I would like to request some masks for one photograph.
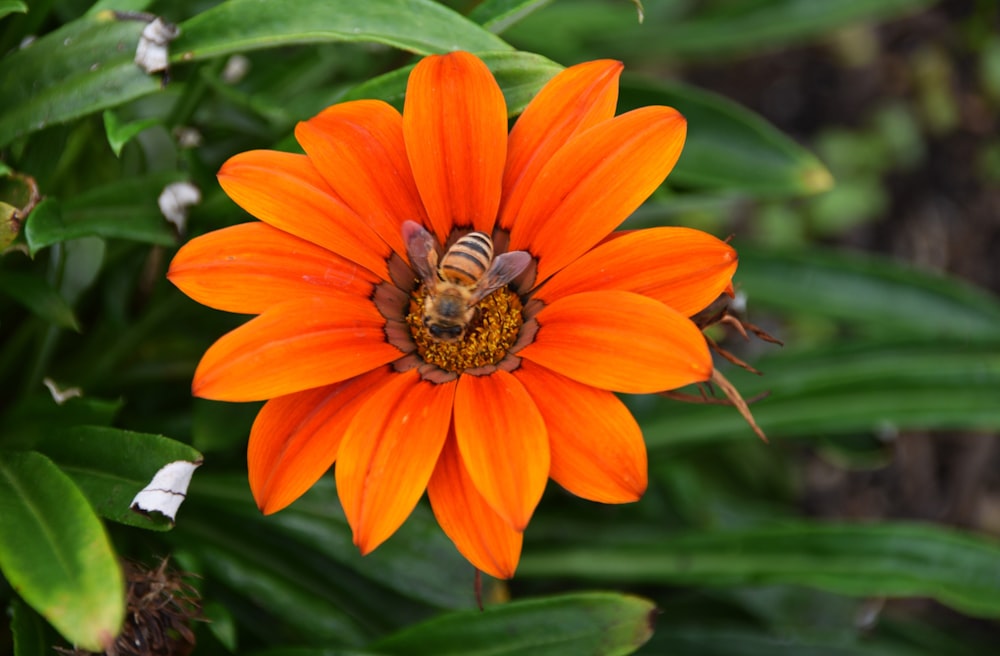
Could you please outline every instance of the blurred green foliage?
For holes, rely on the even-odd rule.
[[[684,71],[733,66],[762,55],[782,58],[794,45],[819,44],[845,69],[861,70],[879,56],[877,24],[932,9],[932,0],[648,0],[642,23],[627,0],[304,0],[300,2],[105,0],[0,0],[0,458],[0,597],[11,613],[9,634],[0,629],[0,654],[35,656],[62,644],[95,651],[117,629],[126,608],[119,556],[155,565],[168,553],[202,595],[205,621],[194,622],[199,654],[623,654],[975,654],[996,643],[1000,610],[1000,544],[985,531],[893,520],[868,507],[810,508],[823,481],[888,467],[909,432],[926,442],[953,431],[972,431],[983,440],[1000,429],[1000,302],[991,292],[938,272],[839,245],[899,209],[890,178],[928,166],[942,139],[968,123],[968,102],[955,91],[956,61],[939,46],[919,46],[901,63],[913,94],[892,94],[842,123],[822,123],[809,132],[813,152],[754,112],[723,96],[675,79]],[[629,226],[675,223],[736,235],[741,261],[736,283],[754,321],[785,339],[785,349],[712,333],[767,375],[724,369],[749,398],[770,393],[752,407],[773,445],[762,446],[732,408],[677,403],[654,397],[629,398],[650,446],[651,489],[639,504],[599,507],[550,489],[526,535],[524,564],[512,584],[486,583],[486,612],[477,611],[472,572],[422,506],[394,537],[366,559],[357,554],[329,477],[283,513],[264,518],[252,503],[245,477],[245,440],[258,405],[193,401],[188,388],[197,358],[212,341],[241,320],[193,304],[166,283],[163,273],[174,249],[188,237],[246,219],[215,184],[214,173],[229,155],[253,148],[294,148],[294,123],[341,99],[375,96],[399,104],[409,67],[421,55],[460,48],[478,52],[499,78],[513,116],[563,64],[614,56],[627,62],[619,108],[670,103],[688,116],[690,136],[677,170]],[[970,93],[986,127],[972,163],[983,185],[1000,181],[1000,141],[988,128],[1000,105],[1000,46],[995,5],[985,1],[954,22],[953,38],[967,44]],[[131,499],[163,464],[204,459],[175,525],[128,511]],[[166,72],[145,73],[132,58],[148,17],[111,12],[153,12],[180,26]],[[201,191],[180,229],[164,218],[157,200],[168,184],[188,181]]]

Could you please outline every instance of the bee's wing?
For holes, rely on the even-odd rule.
[[[427,230],[417,223],[412,221],[404,221],[402,228],[402,233],[411,265],[426,284],[437,280],[437,264],[438,256],[434,238]]]
[[[531,261],[531,255],[525,251],[513,251],[496,256],[489,268],[484,274],[475,288],[470,299],[470,304],[475,304],[500,287],[508,283],[521,274]]]

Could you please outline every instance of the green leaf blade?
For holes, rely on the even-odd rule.
[[[458,655],[470,656],[483,655],[593,656],[631,653],[647,641],[652,634],[652,624],[655,608],[651,602],[637,597],[607,593],[582,593],[546,598],[536,598],[489,607],[482,611],[469,611],[449,614],[411,627],[375,643],[374,649],[380,653],[393,654],[433,653],[441,656]]]
[[[72,309],[60,295],[57,290],[52,287],[40,276],[27,273],[7,271],[0,271],[0,291],[17,301],[39,317],[57,326],[76,331],[80,330],[79,323]]]
[[[440,4],[426,0],[383,0],[379,2],[357,2],[353,0],[302,0],[293,4],[258,2],[251,0],[230,0],[181,23],[181,36],[173,43],[171,61],[194,61],[257,49],[299,44],[335,41],[365,41],[379,43],[419,54],[430,54],[455,50],[484,51],[507,50],[511,47],[494,35]]]
[[[117,635],[125,615],[124,580],[114,552],[101,524],[84,496],[66,475],[41,454],[26,451],[0,453],[0,569],[29,605],[39,612],[68,640],[88,650],[99,651]]]
[[[646,105],[665,105],[674,107],[684,115],[688,122],[688,135],[681,157],[669,179],[672,183],[701,188],[741,191],[764,197],[791,196],[814,194],[830,188],[833,183],[832,175],[817,158],[756,114],[720,96],[684,84],[652,82],[628,76],[623,79],[619,112]]]
[[[116,20],[110,11],[77,20],[39,39],[35,43],[0,60],[0,97],[5,98],[0,113],[0,147],[15,139],[53,124],[65,122],[157,91],[161,87],[159,78],[145,73],[134,64],[133,57],[144,22]]]
[[[930,596],[965,613],[983,617],[1000,617],[1000,573],[995,566],[1000,558],[1000,544],[991,539],[931,525],[891,523],[869,525],[825,524],[801,522],[745,531],[696,532],[668,535],[640,544],[558,549],[526,553],[518,574],[527,577],[575,576],[597,581],[726,586],[781,584],[804,585],[847,595],[897,597]]]
[[[155,530],[169,530],[173,523],[161,516],[148,516],[132,511],[130,505],[135,495],[147,485],[159,469],[168,463],[178,461],[201,462],[201,454],[186,444],[158,435],[133,432],[110,427],[78,426],[58,434],[46,434],[37,440],[33,447],[57,463],[75,482],[101,516],[126,525]]]

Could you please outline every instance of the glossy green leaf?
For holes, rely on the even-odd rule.
[[[173,171],[150,175],[143,178],[124,179],[87,192],[63,202],[45,201],[30,215],[25,227],[25,237],[32,253],[56,243],[87,236],[122,239],[160,245],[173,245],[177,238],[159,208],[158,197],[167,184],[184,179],[184,173]]]
[[[144,22],[116,20],[110,11],[76,20],[40,38],[30,45],[0,60],[0,97],[5,98],[0,110],[0,147],[28,133],[98,111],[156,91],[160,88],[160,77],[146,74],[134,64],[133,57]]]
[[[669,182],[689,186],[742,191],[765,196],[802,195],[827,190],[834,183],[831,175],[815,156],[754,113],[718,95],[679,83],[652,82],[626,75],[622,83],[619,111],[647,105],[666,105],[676,107],[688,121],[687,141],[675,170],[670,175]]]
[[[956,336],[989,338],[997,336],[1000,323],[1000,299],[958,279],[934,274],[881,258],[852,252],[835,252],[812,248],[807,251],[784,252],[760,249],[737,244],[741,262],[735,280],[738,287],[746,292],[751,310],[758,305],[787,313],[829,317],[847,323],[868,333],[882,335]]]
[[[0,452],[0,569],[26,602],[45,617],[66,639],[87,650],[99,651],[113,640],[124,618],[125,608],[123,576],[114,552],[101,524],[83,494],[55,464],[38,452]]]
[[[19,0],[0,0],[0,18],[12,13],[26,13],[28,9],[27,5],[23,2]]]
[[[53,287],[41,276],[27,273],[0,270],[0,292],[12,298],[39,317],[55,325],[73,330],[79,331],[80,327],[72,309]]]
[[[983,617],[1000,617],[1000,573],[995,566],[1000,559],[1000,543],[994,540],[933,525],[886,523],[874,525],[825,524],[800,522],[753,530],[670,534],[639,543],[604,546],[565,547],[547,552],[538,549],[527,552],[521,561],[519,577],[577,577],[590,580],[652,584],[722,586],[781,584],[804,585],[852,596],[932,597],[962,612]]]
[[[468,16],[469,19],[498,34],[528,15],[552,2],[552,0],[485,0],[474,7]]]
[[[794,635],[780,634],[738,626],[720,626],[705,622],[704,626],[691,626],[674,628],[658,628],[649,646],[649,654],[667,653],[671,656],[799,656],[805,654],[812,656],[926,656],[929,652],[918,647],[895,644],[861,634],[853,640],[833,639],[827,630],[799,631]],[[948,652],[957,656],[960,652]]]
[[[33,446],[57,463],[74,481],[85,494],[94,508],[101,516],[127,525],[156,530],[169,530],[173,525],[168,519],[158,514],[149,516],[132,511],[130,505],[135,495],[145,487],[162,467],[173,461],[201,462],[201,454],[186,444],[158,435],[132,432],[110,427],[78,426],[64,431],[48,433],[38,438]]]
[[[105,128],[109,144],[116,156],[120,156],[121,151],[126,143],[143,131],[161,123],[160,119],[152,118],[138,120],[123,124],[112,111],[106,110],[103,115]]]
[[[518,115],[547,81],[563,68],[559,65],[541,56],[522,52],[480,53],[481,57],[493,73],[504,94],[509,116]],[[349,90],[340,100],[342,101],[369,98],[383,99],[401,110],[407,81],[412,65],[372,79]]]
[[[419,54],[429,54],[461,49],[475,52],[505,50],[510,48],[504,41],[442,5],[430,0],[383,0],[379,2],[358,2],[354,0],[300,0],[294,3],[259,2],[255,0],[231,0],[220,4],[182,23],[180,37],[172,44],[171,59],[176,62],[198,60],[252,50],[298,44],[337,41],[363,41],[379,43]]]
[[[748,400],[766,391],[771,395],[750,405],[755,418],[770,438],[810,438],[857,433],[872,433],[890,436],[896,431],[911,429],[1000,429],[1000,407],[995,390],[1000,389],[1000,342],[966,342],[958,339],[921,342],[866,342],[803,353],[779,354],[754,363],[764,374],[761,378],[733,368],[724,372]],[[738,412],[723,407],[672,403],[655,416],[640,414],[644,435],[650,449],[687,444],[756,439]]]
[[[656,610],[651,602],[637,597],[607,593],[581,593],[577,594],[523,600],[489,607],[484,610],[452,613],[406,629],[376,643],[373,647],[380,653],[404,655],[418,653],[431,653],[441,656],[506,655],[572,656],[630,654],[648,640],[652,633]]]

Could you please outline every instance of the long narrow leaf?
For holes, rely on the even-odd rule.
[[[173,61],[192,61],[256,49],[328,41],[367,41],[384,44],[419,54],[427,54],[462,49],[473,51],[492,51],[510,49],[504,41],[442,5],[430,0],[382,0],[378,2],[359,2],[355,0],[302,0],[292,3],[260,2],[253,0],[230,0],[181,23],[182,35],[172,44]]]
[[[536,550],[526,552],[518,574],[527,577],[577,577],[597,581],[721,586],[787,584],[810,586],[847,595],[897,597],[932,597],[965,613],[985,617],[1000,617],[1000,545],[997,541],[931,525],[901,524],[856,525],[800,523],[754,530],[667,535],[638,544],[554,549],[547,553]]]

